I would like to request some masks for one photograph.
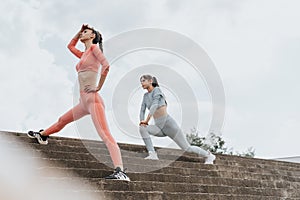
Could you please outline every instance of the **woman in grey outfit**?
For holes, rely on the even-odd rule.
[[[205,164],[213,164],[216,157],[208,151],[206,151],[199,147],[190,145],[182,131],[175,121],[167,112],[167,103],[165,99],[165,96],[160,89],[156,78],[149,75],[143,75],[140,79],[141,84],[143,89],[146,89],[147,91],[144,95],[143,100],[141,105],[140,116],[139,130],[141,135],[143,139],[149,154],[145,159],[159,160],[157,154],[153,146],[150,136],[151,135],[159,137],[163,137],[167,136],[174,140],[177,145],[182,149],[188,152],[192,152],[197,154],[205,158]],[[148,125],[148,122],[153,116],[155,124],[153,125]],[[149,109],[149,113],[146,119],[144,119],[145,113],[146,108]]]

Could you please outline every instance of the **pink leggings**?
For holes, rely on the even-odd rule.
[[[60,131],[63,127],[69,123],[79,119],[86,115],[90,114],[93,122],[99,135],[103,141],[106,145],[108,149],[114,165],[116,167],[118,166],[122,168],[123,166],[122,162],[121,153],[118,145],[112,136],[109,130],[104,111],[105,107],[102,98],[96,93],[90,93],[80,92],[80,103],[59,118],[59,120],[54,124],[43,132],[43,135],[49,135]]]

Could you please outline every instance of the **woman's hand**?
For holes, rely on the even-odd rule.
[[[81,32],[90,26],[87,24],[82,24],[80,31]]]
[[[89,27],[89,25],[87,24],[82,24],[82,25],[80,29],[74,37],[74,38],[79,39],[81,34],[85,29]]]
[[[142,126],[147,126],[148,124],[148,122],[144,120],[140,122],[139,125]]]
[[[89,85],[86,85],[84,89],[84,91],[88,93],[97,92],[101,89],[100,88]]]

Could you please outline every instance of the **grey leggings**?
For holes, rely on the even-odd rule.
[[[153,120],[155,121],[155,125],[140,126],[139,129],[141,135],[148,151],[155,151],[151,140],[150,135],[156,136],[159,137],[163,137],[167,136],[174,140],[177,145],[182,149],[188,152],[192,152],[201,155],[199,156],[207,157],[210,153],[197,146],[193,146],[189,144],[184,134],[175,121],[171,116],[167,115]]]

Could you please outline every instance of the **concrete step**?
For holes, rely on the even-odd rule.
[[[123,159],[129,172],[147,172],[152,171],[156,173],[171,174],[192,175],[196,174],[199,176],[221,176],[231,178],[250,177],[258,179],[265,179],[270,180],[275,177],[279,177],[283,179],[288,181],[292,181],[296,182],[300,180],[299,172],[278,170],[274,167],[273,169],[249,168],[236,167],[220,165],[208,165],[198,164],[198,168],[186,168],[170,166],[166,165],[161,161],[155,161],[145,160],[142,158],[132,158],[124,156]],[[27,150],[32,152],[30,153],[35,153],[35,157],[42,157],[44,156],[51,159],[57,159],[61,160],[64,165],[68,167],[72,167],[91,168],[97,169],[105,167],[106,170],[108,165],[108,167],[112,167],[111,160],[110,156],[106,155],[99,155],[98,161],[92,154],[86,153],[79,153],[41,150],[38,151],[29,149]],[[12,151],[18,152],[21,149],[12,149]],[[154,163],[158,169],[151,167]],[[103,163],[98,165],[94,163],[100,163],[99,160]],[[68,160],[72,160],[69,164]],[[92,166],[88,164],[91,162]],[[180,162],[179,160],[174,162]],[[76,160],[76,163],[73,161]]]
[[[237,167],[233,168],[224,166],[214,165],[207,165],[199,164],[200,168],[185,168],[170,166],[162,167],[154,171],[149,163],[158,163],[162,161],[146,161],[143,159],[138,159],[125,157],[125,163],[131,163],[125,165],[131,169],[137,169],[135,170],[127,170],[130,172],[146,172],[153,171],[153,173],[162,174],[176,175],[178,174],[188,176],[188,175],[207,176],[217,177],[220,176],[228,178],[240,178],[272,180],[278,178],[288,181],[296,182],[300,180],[300,178],[297,172],[274,170],[275,169],[265,170],[261,170],[257,171],[250,169],[239,168]],[[93,169],[109,170],[109,167],[112,167],[109,156],[105,155],[101,156],[102,160],[109,160],[107,164],[101,163],[88,153],[70,153],[51,151],[44,152],[44,154],[39,154],[34,150],[30,150],[34,152],[36,157],[42,158],[45,154],[47,158],[54,159],[58,160],[64,167],[71,168],[75,167],[83,169]],[[81,160],[87,158],[91,158],[87,160]],[[58,164],[59,162],[55,163]]]
[[[295,183],[287,181],[279,180],[272,181],[272,182],[264,180],[256,180],[240,179],[234,178],[214,177],[202,177],[197,179],[199,180],[195,182],[192,181],[187,179],[187,184],[209,185],[231,186],[234,187],[262,188],[269,189],[267,188],[276,189],[288,189],[286,188],[294,189],[300,189],[300,183]],[[148,184],[148,182],[153,183],[183,183],[179,181],[168,182],[170,181],[161,181],[157,180],[155,181],[143,180],[145,181],[139,180],[131,180],[131,182],[133,182],[141,184]],[[90,183],[96,183],[100,182],[104,180],[103,178],[85,178],[79,177],[83,180]],[[56,179],[56,177],[44,177],[47,179]],[[69,177],[62,177],[65,179],[72,179]]]
[[[18,138],[22,140],[21,143],[23,144],[27,140],[29,145],[32,145],[36,148],[41,149],[45,149],[54,148],[58,150],[62,150],[66,152],[72,152],[101,153],[108,153],[106,148],[104,144],[100,141],[86,141],[79,139],[72,139],[68,138],[54,137],[50,139],[53,142],[49,142],[50,144],[46,146],[38,145],[35,140],[27,137],[26,134],[22,133],[17,134],[13,133],[5,133],[8,135],[14,136],[18,135],[20,137],[12,137],[14,138]],[[228,161],[228,156],[224,155],[218,155],[216,161],[217,164],[229,165],[248,166],[250,164],[255,167],[260,167],[263,165],[273,166],[283,169],[300,171],[300,166],[296,163],[291,163],[280,161],[276,161],[260,159],[243,158],[236,156],[230,156],[230,159]],[[159,158],[167,160],[173,160],[177,158],[177,160],[192,162],[203,162],[203,159],[194,154],[188,153],[183,153],[183,151],[176,149],[166,149],[161,152],[167,154],[159,154]],[[127,144],[118,144],[123,151],[123,152],[129,154],[130,156],[143,157],[147,155],[144,146],[137,145],[133,145],[133,147]],[[241,160],[243,162],[237,162]],[[132,148],[130,150],[129,146]]]
[[[61,153],[73,157],[75,156],[77,160],[82,160],[81,156],[86,160],[94,161],[96,159],[102,159],[101,155],[107,155],[109,154],[106,147],[100,148],[95,148],[87,150],[85,147],[72,146],[58,145],[53,146],[45,145],[38,145],[32,138],[30,142],[34,141],[33,143],[28,143],[30,147],[31,145],[35,148],[39,150],[38,152],[45,153],[49,155],[51,153],[48,148],[54,149],[53,154],[57,153],[59,158]],[[270,166],[266,161],[265,164],[254,163],[252,160],[249,164],[247,160],[243,160],[242,164],[235,164],[238,162],[232,162],[224,161],[223,164],[220,160],[225,156],[221,155],[217,155],[216,166],[220,167],[218,169],[222,166],[229,166],[235,170],[239,167],[241,172],[241,168],[244,168],[251,172],[258,172],[267,169],[269,172],[271,168],[271,173],[277,173],[278,170],[282,171],[286,171],[290,176],[294,175],[289,173],[294,170],[296,176],[299,176],[300,172],[297,168],[292,167],[288,166],[286,167],[279,165],[272,165],[272,169]],[[191,165],[193,169],[197,165],[202,168],[203,166],[197,164],[203,163],[203,159],[196,157],[198,162],[194,163],[188,158],[185,158],[189,156],[184,155],[178,158],[167,155],[166,154],[165,158],[161,158],[162,162],[156,164],[163,166],[171,165],[174,163],[173,160],[180,161],[187,161],[181,163],[188,163],[183,167],[187,168]],[[142,154],[136,154],[135,152],[131,152],[122,150],[122,154],[125,161],[127,157],[142,158],[147,155],[146,153]],[[18,148],[18,143],[11,143],[12,148]],[[136,160],[136,162],[145,162],[145,164],[149,164],[144,160]],[[110,162],[110,158],[105,158],[104,162]],[[165,160],[169,160],[169,162],[164,162]],[[86,157],[87,154],[90,154],[90,156]],[[54,155],[50,155],[55,159]],[[20,148],[23,150],[23,146]],[[75,155],[71,155],[72,152]],[[96,157],[92,155],[97,155]]]
[[[106,192],[105,190],[105,197],[113,199],[131,199],[129,200],[138,199],[159,200],[201,200],[235,200],[256,200],[260,199],[267,200],[295,200],[299,197],[293,198],[284,198],[276,196],[265,196],[263,197],[259,195],[243,195],[227,194],[223,194],[191,193],[181,193],[173,192],[175,193],[165,192],[160,193],[154,192],[138,192],[137,196],[134,192]]]
[[[203,159],[192,153],[187,153],[177,149],[173,149],[157,148],[161,160],[157,161],[146,160],[142,158],[146,155],[145,147],[141,145],[119,144],[125,166],[129,168],[128,175],[131,179],[131,182],[105,180],[102,178],[112,173],[112,163],[108,152],[104,144],[100,141],[94,141],[57,137],[51,137],[47,146],[37,144],[36,140],[28,138],[24,133],[13,133],[3,132],[0,136],[4,135],[10,139],[9,141],[5,140],[0,140],[0,145],[4,144],[8,146],[7,150],[14,153],[19,154],[26,151],[27,155],[19,159],[20,163],[25,162],[34,162],[43,161],[35,171],[46,183],[62,180],[71,182],[73,178],[80,179],[85,189],[81,189],[77,187],[72,188],[65,192],[76,192],[79,194],[86,193],[88,199],[88,194],[99,195],[99,199],[204,199],[300,199],[300,165],[296,163],[292,163],[262,159],[244,158],[235,156],[221,155],[217,155],[216,165],[203,165]],[[61,189],[58,187],[51,190],[54,191]],[[57,171],[59,175],[53,174]],[[90,185],[92,189],[87,189]]]
[[[249,197],[261,199],[257,197],[265,197],[262,199],[279,199],[279,197],[284,197],[284,199],[296,199],[298,194],[299,190],[292,188],[279,189],[257,188],[253,187],[231,186],[224,186],[210,185],[190,183],[190,184],[183,183],[161,182],[153,182],[149,181],[145,182],[141,181],[133,181],[129,182],[123,181],[118,181],[98,179],[91,180],[85,179],[80,180],[84,186],[92,183],[93,187],[105,194],[107,193],[119,193],[124,194],[123,197],[128,195],[128,193],[138,192],[142,192],[146,194],[145,199],[152,197],[147,196],[153,192],[170,196],[172,194],[190,194],[189,197],[194,197],[199,194],[202,197],[232,197],[241,198],[243,197],[247,199]],[[53,181],[52,185],[57,184],[57,180],[62,180],[62,178],[56,179],[52,178],[48,178],[44,180],[49,184],[49,182]],[[72,190],[81,190],[76,187]],[[70,177],[68,181],[72,181],[72,177]],[[58,188],[52,188],[52,190],[56,190]],[[290,193],[287,195],[286,190]],[[64,178],[63,182],[67,182]],[[184,197],[179,195],[178,197]]]
[[[250,175],[245,178],[245,174],[234,177],[233,176],[229,176],[224,172],[219,172],[216,176],[208,173],[203,174],[187,175],[189,176],[179,174],[175,175],[176,174],[156,173],[153,172],[149,173],[130,173],[129,171],[128,175],[132,181],[153,181],[158,182],[189,183],[196,183],[203,184],[203,181],[209,178],[216,178],[214,179],[221,178],[232,179],[236,180],[236,185],[238,181],[246,185],[250,181],[258,183],[256,187],[262,184],[259,184],[262,180],[266,182],[269,181],[276,185],[276,188],[282,188],[286,186],[289,186],[294,188],[299,189],[299,181],[296,182],[292,180],[289,180],[282,176],[269,176],[268,178],[260,179],[259,177],[263,177],[265,176],[254,177]],[[71,176],[83,177],[91,179],[98,178],[102,178],[112,173],[112,171],[108,169],[89,169],[71,168],[43,167],[36,171],[42,175],[47,176],[47,171],[55,171],[56,169],[63,172],[63,177],[73,177]],[[268,188],[272,188],[272,184],[271,183]],[[246,178],[247,182],[243,182]],[[217,182],[214,184],[218,184],[221,182]],[[211,184],[210,182],[205,184]]]
[[[134,200],[138,199],[149,200],[200,200],[198,199],[205,200],[256,200],[260,199],[267,200],[298,200],[298,198],[289,197],[267,196],[263,197],[259,195],[247,195],[225,194],[218,194],[210,193],[212,194],[204,193],[194,193],[170,192],[148,191],[113,191],[91,190],[83,190],[79,191],[64,191],[67,193],[72,193],[79,194],[82,196],[86,195],[87,196],[93,194],[93,196],[98,196],[98,198],[92,198],[92,200],[97,200],[97,199],[101,200],[106,199],[113,200],[111,199]],[[56,190],[53,191],[56,192]],[[86,199],[89,200],[89,198]]]

